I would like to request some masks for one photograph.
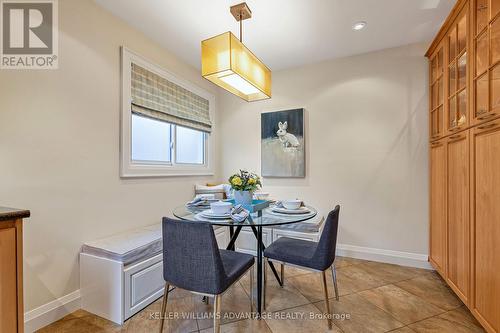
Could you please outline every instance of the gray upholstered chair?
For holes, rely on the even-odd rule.
[[[331,267],[336,299],[338,302],[338,292],[335,267],[334,263],[339,219],[340,206],[338,204],[334,210],[330,212],[326,220],[319,242],[314,242],[305,240],[282,237],[275,241],[268,247],[264,250],[264,257],[269,261],[281,263],[281,279],[284,284],[284,265],[296,266],[304,269],[322,273],[326,309],[331,318],[331,314],[328,299],[328,293],[326,279],[326,271]],[[328,319],[328,328],[332,327],[331,319]],[[266,285],[264,287],[264,308],[265,306],[265,293]],[[264,280],[266,284],[266,272],[265,273]]]
[[[220,318],[221,296],[231,285],[237,281],[249,270],[253,267],[254,257],[246,254],[219,249],[217,244],[212,225],[202,222],[180,221],[164,217],[162,223],[163,247],[163,267],[165,286],[161,314],[161,324],[160,333],[163,329],[165,314],[170,286],[178,287],[201,295],[214,297],[214,332],[220,332]],[[253,297],[251,297],[250,308],[253,313]],[[253,284],[252,278],[253,274],[250,274],[250,289]]]

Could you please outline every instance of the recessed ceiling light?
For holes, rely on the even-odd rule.
[[[352,27],[353,30],[358,31],[364,28],[365,28],[365,27],[367,23],[364,21],[358,21],[360,22],[356,22]]]

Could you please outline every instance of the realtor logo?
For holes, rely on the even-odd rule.
[[[58,69],[58,43],[57,0],[34,0],[30,1],[14,0],[2,0],[0,8],[1,26],[1,31],[0,68],[5,69]]]

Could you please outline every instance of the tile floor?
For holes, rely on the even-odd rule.
[[[484,331],[467,309],[435,272],[400,266],[339,257],[336,261],[340,300],[336,302],[331,284],[331,275],[328,275],[330,304],[335,317],[333,329],[328,331],[326,319],[322,318],[325,308],[320,274],[289,267],[285,269],[285,286],[281,289],[270,272],[268,283],[266,317],[261,320],[248,319],[241,315],[249,313],[249,279],[247,275],[222,296],[222,332],[266,332],[271,333],[318,332],[385,332],[406,333],[419,332],[460,333]],[[159,321],[153,316],[160,311],[161,298],[127,321],[122,327],[82,310],[73,313],[39,331],[44,333],[117,332],[149,333],[159,331]],[[178,289],[169,296],[168,310],[172,318],[166,321],[164,332],[212,332],[212,320],[206,317],[212,312],[212,304],[207,305],[201,302],[200,297]]]

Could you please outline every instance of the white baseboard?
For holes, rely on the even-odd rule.
[[[73,292],[25,313],[24,317],[25,329],[25,333],[31,333],[54,322],[71,313],[81,308],[80,289]]]
[[[428,260],[428,255],[415,253],[389,250],[357,246],[345,244],[337,244],[337,248],[336,255],[342,256],[387,263],[420,268],[429,269],[433,269]]]

